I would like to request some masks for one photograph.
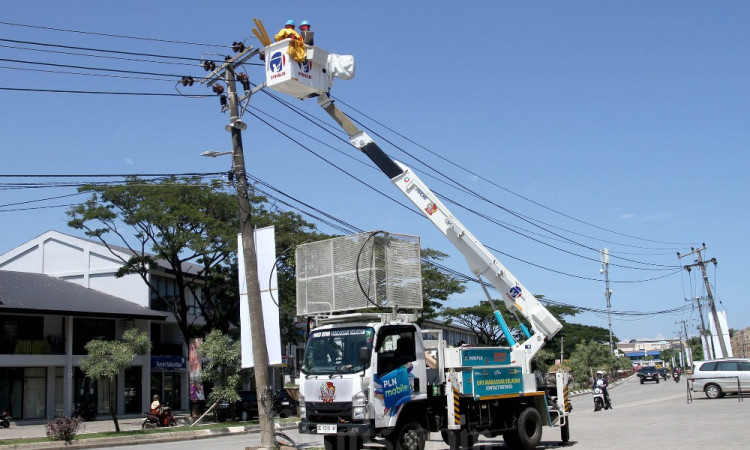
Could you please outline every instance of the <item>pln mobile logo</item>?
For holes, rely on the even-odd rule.
[[[280,51],[273,54],[269,62],[269,68],[271,71],[276,73],[281,72],[286,63],[286,55]]]

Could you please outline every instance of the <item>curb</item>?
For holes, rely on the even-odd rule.
[[[106,447],[145,444],[151,444],[180,441],[202,439],[226,435],[259,432],[261,425],[256,424],[244,426],[234,426],[204,430],[152,433],[140,435],[131,435],[120,437],[107,437],[76,440],[69,444],[59,441],[13,444],[0,446],[0,449],[51,450],[58,450],[77,448],[102,448]],[[283,430],[297,427],[297,423],[290,423],[277,427]]]

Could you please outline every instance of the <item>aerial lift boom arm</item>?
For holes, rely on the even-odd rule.
[[[334,103],[327,95],[323,94],[318,97],[318,103],[348,134],[352,145],[367,155],[409,199],[444,235],[464,256],[473,274],[477,276],[494,310],[494,315],[512,348],[523,346],[530,360],[542,347],[545,341],[555,335],[562,327],[559,321],[528,291],[522,285],[451,213],[437,197],[412,170],[403,164],[390,158],[366,133],[358,128]],[[526,340],[519,344],[511,335],[504,320],[485,287],[482,278],[487,279],[500,293],[509,312],[521,314],[532,326],[531,332],[522,325]]]

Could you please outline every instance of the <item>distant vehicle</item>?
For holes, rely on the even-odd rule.
[[[651,366],[644,366],[636,373],[639,378],[642,385],[646,381],[654,381],[659,384],[659,380],[660,376],[659,373],[655,367]]]
[[[730,359],[712,360],[694,362],[693,367],[693,374],[688,380],[690,387],[693,392],[704,392],[709,399],[715,399],[723,396],[728,393],[750,392],[750,359],[740,358],[734,358]]]
[[[240,400],[232,403],[227,400],[222,400],[217,407],[217,419],[221,422],[228,420],[233,420],[237,418],[242,421],[246,421],[251,419],[258,418],[258,405],[257,396],[255,391],[242,390],[237,392],[240,396]]]
[[[670,378],[670,373],[668,369],[664,367],[660,367],[662,368],[657,368],[657,371],[659,374],[665,381]]]
[[[294,417],[298,415],[299,402],[286,390],[282,389],[275,394],[273,405],[276,415],[281,418]]]

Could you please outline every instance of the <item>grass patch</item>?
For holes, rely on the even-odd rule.
[[[77,441],[96,438],[104,438],[134,436],[151,434],[188,432],[192,431],[216,429],[239,426],[257,425],[259,421],[250,421],[246,422],[235,422],[209,423],[192,427],[188,425],[140,430],[123,431],[119,433],[113,431],[90,433],[84,432],[76,435],[74,441]],[[0,446],[9,445],[25,444],[49,442],[63,442],[58,440],[45,437],[5,439],[0,440]],[[286,421],[282,419],[278,422]],[[112,424],[113,429],[115,424]]]

